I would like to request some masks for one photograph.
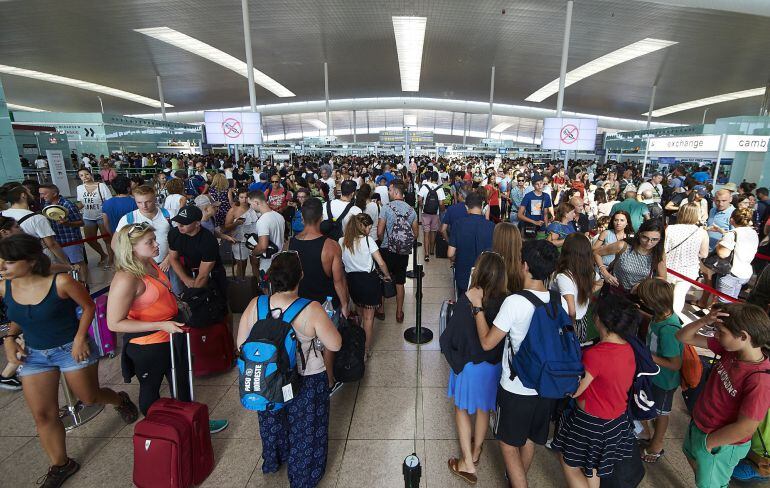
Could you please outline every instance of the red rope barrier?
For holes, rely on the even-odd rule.
[[[66,242],[64,243],[60,243],[60,247],[67,247],[82,244],[100,239],[106,238],[111,236],[113,234],[104,234],[91,237],[73,241]]]
[[[761,260],[770,261],[770,256],[759,253],[757,253],[754,257]]]
[[[692,279],[668,268],[667,267],[667,272],[674,276],[713,294],[731,302],[741,302],[741,300],[735,298],[718,291],[712,287],[705,284]]]

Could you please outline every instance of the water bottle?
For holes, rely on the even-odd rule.
[[[333,305],[331,296],[327,296],[325,301],[323,305],[323,308],[327,314],[330,320],[332,320],[335,313],[335,310]],[[323,350],[324,347],[320,339],[316,337],[315,339],[315,345],[318,350]]]

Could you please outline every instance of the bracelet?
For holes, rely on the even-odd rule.
[[[3,341],[6,339],[10,337],[15,339],[19,337],[22,334],[7,334],[2,337]]]

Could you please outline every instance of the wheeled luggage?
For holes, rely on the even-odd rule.
[[[436,232],[435,254],[436,258],[448,258],[448,243],[440,232]]]
[[[193,357],[192,370],[195,376],[202,376],[225,372],[232,368],[235,363],[235,344],[227,322],[221,321],[207,327],[189,328],[192,357]]]
[[[133,439],[134,454],[133,483],[140,488],[184,488],[202,483],[214,469],[214,459],[209,430],[209,414],[207,405],[194,401],[192,367],[188,369],[191,402],[177,400],[177,376],[172,333],[170,343],[172,362],[172,394],[174,398],[163,398],[156,401],[150,408],[145,418],[136,424]],[[186,333],[188,366],[192,362],[190,335]]]

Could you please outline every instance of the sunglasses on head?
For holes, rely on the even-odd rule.
[[[133,237],[131,236],[136,232],[143,232],[150,228],[150,224],[146,222],[141,222],[143,223],[137,223],[131,224],[128,233],[127,233],[129,237]]]

